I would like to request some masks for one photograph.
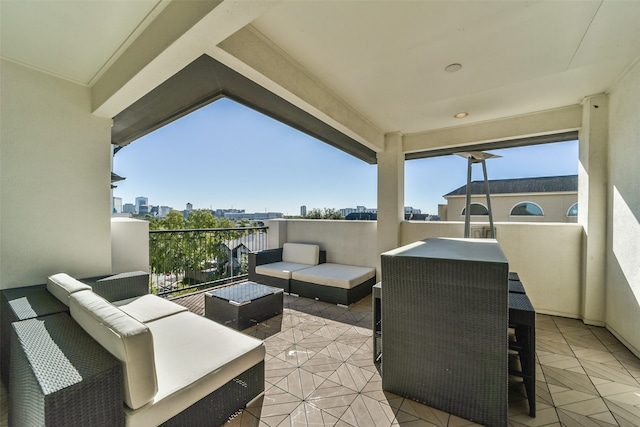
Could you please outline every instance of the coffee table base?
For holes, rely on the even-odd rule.
[[[263,321],[283,313],[283,290],[278,288],[269,287],[260,284],[272,292],[255,299],[238,303],[234,301],[214,296],[215,291],[205,293],[205,317],[238,330],[243,330]],[[239,287],[246,284],[242,283],[233,285],[225,288]]]

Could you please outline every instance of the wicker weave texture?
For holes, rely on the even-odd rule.
[[[202,426],[220,426],[245,406],[249,402],[264,391],[265,378],[264,361],[257,364],[220,388],[189,407],[184,411],[165,422],[160,426],[167,427]]]
[[[205,293],[204,299],[205,303],[205,317],[238,330],[242,330],[282,313],[283,311],[283,292],[279,288],[278,291],[272,292],[267,291],[263,294],[257,293],[258,297],[247,303],[238,305],[231,303],[229,299],[214,296],[216,290]],[[237,299],[241,299],[251,294],[243,294],[243,287],[250,285],[257,285],[251,282],[245,282],[226,287],[226,289],[231,289],[238,288]]]
[[[291,293],[308,298],[312,298],[336,304],[349,305],[358,301],[371,293],[374,284],[377,278],[373,277],[352,288],[348,289],[322,285],[291,279],[290,283]]]
[[[124,424],[121,364],[88,335],[65,312],[53,315],[13,323],[11,382],[9,390],[9,424],[13,426],[78,426],[101,425],[117,426]]]
[[[11,323],[46,315],[69,311],[68,307],[61,302],[46,290],[45,285],[39,285],[30,287],[11,289],[2,291],[0,298],[0,358],[2,381],[8,388],[10,379],[9,372],[11,352],[10,350],[11,328]]]
[[[94,292],[110,302],[122,300],[145,295],[149,293],[149,274],[141,271],[122,273],[102,278],[82,280],[86,283],[91,286]]]
[[[406,256],[388,256],[382,255],[382,305],[383,389],[401,395],[484,425],[502,426],[507,424],[508,410],[508,365],[507,354],[508,302],[507,296],[508,264],[502,263],[440,259]]]

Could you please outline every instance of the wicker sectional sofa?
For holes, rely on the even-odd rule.
[[[70,318],[118,362],[117,379],[120,389],[121,423],[108,420],[109,425],[122,424],[130,426],[185,425],[218,425],[224,423],[230,416],[264,391],[264,367],[265,347],[262,341],[248,336],[190,312],[184,307],[153,295],[146,295],[111,303],[92,291],[91,287],[65,274],[57,274],[48,279],[46,290],[69,308]],[[12,376],[10,391],[10,419],[20,420],[33,411],[24,401],[11,401],[11,391],[20,389],[23,385],[14,383]],[[77,421],[71,416],[69,424],[83,425],[89,421],[79,414]],[[62,410],[74,411],[74,402],[70,401]],[[105,405],[105,401],[96,401],[95,405]],[[45,316],[48,322],[52,321],[51,316]],[[108,421],[89,420],[91,423]],[[57,363],[53,360],[46,363]]]
[[[281,288],[289,293],[304,297],[313,298],[337,304],[349,305],[370,294],[376,279],[376,268],[326,262],[326,252],[319,249],[318,245],[294,243],[285,243],[282,248],[267,250],[249,254],[249,280]]]

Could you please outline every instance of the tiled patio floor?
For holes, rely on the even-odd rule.
[[[312,300],[285,295],[283,314],[243,332],[265,340],[267,350],[265,394],[224,427],[251,426],[457,426],[474,425],[468,421],[404,398],[382,391],[380,375],[372,360],[371,315],[371,297],[367,298],[347,308]],[[640,426],[640,361],[604,328],[590,327],[577,320],[543,315],[537,315],[537,418],[530,418],[522,384],[515,377],[510,384],[509,422],[513,426]],[[202,315],[203,296],[201,294],[175,300]]]
[[[285,295],[283,314],[243,332],[265,340],[267,350],[265,394],[228,423],[225,427],[252,426],[274,427],[279,426],[464,426],[472,423],[413,401],[382,391],[380,375],[372,360],[371,301],[370,296],[348,308]],[[510,426],[640,426],[640,361],[604,328],[585,326],[581,321],[544,315],[537,315],[537,418],[530,418],[522,386],[515,378],[510,384]],[[199,315],[203,312],[203,294],[175,299]],[[2,385],[0,389],[0,427],[7,425],[6,391]]]

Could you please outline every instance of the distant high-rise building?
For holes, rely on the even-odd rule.
[[[139,196],[141,197],[136,197],[135,202],[136,213],[142,213],[140,207],[146,205],[148,205],[148,199],[147,197]],[[144,213],[148,213],[148,209],[147,208],[147,212]]]
[[[122,212],[125,213],[135,213],[135,207],[134,205],[130,203],[127,203],[123,205]]]
[[[113,197],[113,203],[114,213],[122,213],[123,211],[123,209],[122,198],[118,197]]]
[[[193,210],[193,205],[191,203],[187,203],[186,206],[186,211],[188,211],[189,212]]]
[[[307,212],[307,208],[306,205],[302,205],[300,208],[300,216],[306,216]]]
[[[162,218],[166,217],[173,209],[172,207],[166,206],[160,206],[158,212],[158,216]]]

